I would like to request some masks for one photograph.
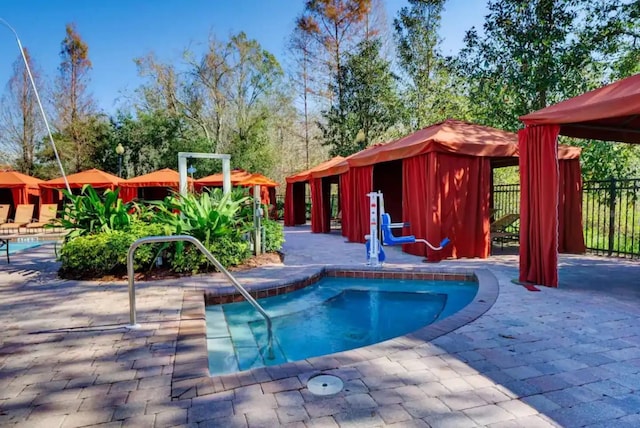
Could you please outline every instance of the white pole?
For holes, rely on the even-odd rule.
[[[369,245],[370,243],[369,252],[369,259],[367,265],[376,267],[380,266],[379,257],[380,246],[378,232],[378,200],[379,192],[372,192],[367,194],[370,199],[369,207],[370,211],[370,224]]]
[[[179,192],[181,196],[187,196],[187,158],[179,155],[178,158],[179,183]]]
[[[47,130],[50,142],[67,189],[70,194],[71,190],[62,164],[59,156],[57,150],[42,104],[25,54],[20,40],[17,33],[4,19],[0,18],[0,22],[12,31],[15,37],[22,57],[32,86]]]
[[[261,219],[262,213],[261,204],[260,185],[254,185],[253,191],[254,221],[255,235],[254,244],[255,246],[254,251],[256,256],[261,254],[262,244],[261,240],[262,234],[261,227],[262,229]]]
[[[230,162],[230,158],[228,157],[222,159],[223,184],[223,193],[228,195],[231,191],[231,177]]]

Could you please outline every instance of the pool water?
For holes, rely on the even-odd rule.
[[[410,333],[456,312],[472,301],[477,291],[477,284],[470,282],[335,278],[325,277],[313,285],[294,292],[257,300],[272,318],[273,326],[273,359],[267,358],[267,328],[263,317],[247,302],[208,306],[206,310],[207,326],[207,339],[210,373],[214,375],[291,362],[361,347]]]
[[[41,241],[36,241],[14,242],[13,241],[9,243],[9,254],[12,254],[29,249],[37,247],[45,243]],[[7,250],[3,248],[0,251],[0,256]]]

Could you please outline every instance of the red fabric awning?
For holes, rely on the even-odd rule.
[[[237,186],[252,186],[259,185],[265,187],[277,187],[278,183],[268,178],[261,174],[253,173],[237,182]]]
[[[120,183],[120,187],[167,187],[178,189],[179,185],[179,172],[166,168],[126,180],[122,180]],[[189,184],[193,183],[193,181],[190,177],[186,177]]]
[[[73,174],[67,176],[68,183],[71,188],[80,188],[86,184],[90,184],[95,188],[108,188],[115,189],[123,180],[116,176],[97,169],[88,170]],[[65,189],[65,182],[63,177],[58,178],[46,181],[39,184],[40,188],[57,189]]]
[[[241,169],[236,169],[231,171],[231,186],[247,186],[260,185],[266,187],[274,187],[278,186],[278,183],[261,174],[255,173],[250,173]],[[223,187],[223,173],[217,173],[195,180],[194,184],[197,191],[201,191],[203,187]]]
[[[94,188],[110,189],[114,190],[123,180],[116,176],[97,169],[88,170],[73,174],[67,176],[68,183],[70,188],[82,188],[85,184],[89,184]],[[63,177],[58,178],[46,181],[39,184],[41,195],[41,203],[43,204],[55,202],[54,191],[67,188]]]
[[[560,124],[560,134],[566,136],[632,143],[640,143],[640,73],[632,76],[526,115],[519,117],[526,126]]]
[[[349,158],[348,163],[350,167],[371,165],[377,163],[403,159],[435,151],[464,155],[490,157],[511,157],[516,153],[517,135],[506,131],[456,120],[450,119],[422,129],[398,140],[363,151]]]
[[[200,191],[204,187],[223,187],[223,173],[217,173],[195,180],[194,184],[196,191]],[[231,178],[231,186],[237,186],[239,181],[248,178],[251,174],[241,169],[235,169],[230,172]]]
[[[332,167],[338,164],[345,159],[341,156],[337,156],[329,160],[321,163],[312,168],[305,170],[287,177],[286,180],[287,183],[305,182],[310,180],[314,172],[318,172]]]

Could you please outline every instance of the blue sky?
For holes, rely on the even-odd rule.
[[[295,18],[303,9],[304,0],[54,0],[14,0],[5,2],[0,10],[0,17],[12,25],[44,76],[51,82],[58,72],[60,44],[63,38],[66,23],[75,22],[78,31],[89,47],[89,54],[93,64],[90,89],[100,108],[109,113],[114,113],[126,92],[132,92],[140,83],[133,60],[152,51],[163,61],[179,61],[183,48],[207,42],[210,32],[223,39],[232,33],[244,31],[283,62],[285,43],[292,29]],[[487,12],[485,0],[449,0],[443,15],[442,32],[444,39],[442,48],[445,54],[453,54],[460,49],[465,31],[473,26],[481,27]],[[0,25],[0,84],[3,91],[12,71],[12,64],[19,54],[13,35],[6,27]],[[400,8],[409,4],[406,0],[384,0],[390,24]],[[39,88],[42,95],[48,88]]]

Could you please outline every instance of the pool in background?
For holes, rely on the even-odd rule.
[[[273,320],[274,359],[266,358],[267,333],[264,320],[249,303],[244,301],[230,304],[206,306],[207,341],[210,375],[217,375],[300,360],[366,346],[416,331],[436,321],[441,320],[463,308],[473,300],[478,290],[477,282],[466,281],[434,281],[391,279],[364,279],[325,277],[314,284],[292,292],[258,300]]]
[[[30,241],[19,241],[15,242],[13,241],[9,242],[9,254],[12,254],[40,246],[47,242],[53,242],[51,241],[37,241],[34,240]],[[6,250],[0,250],[0,254]]]

